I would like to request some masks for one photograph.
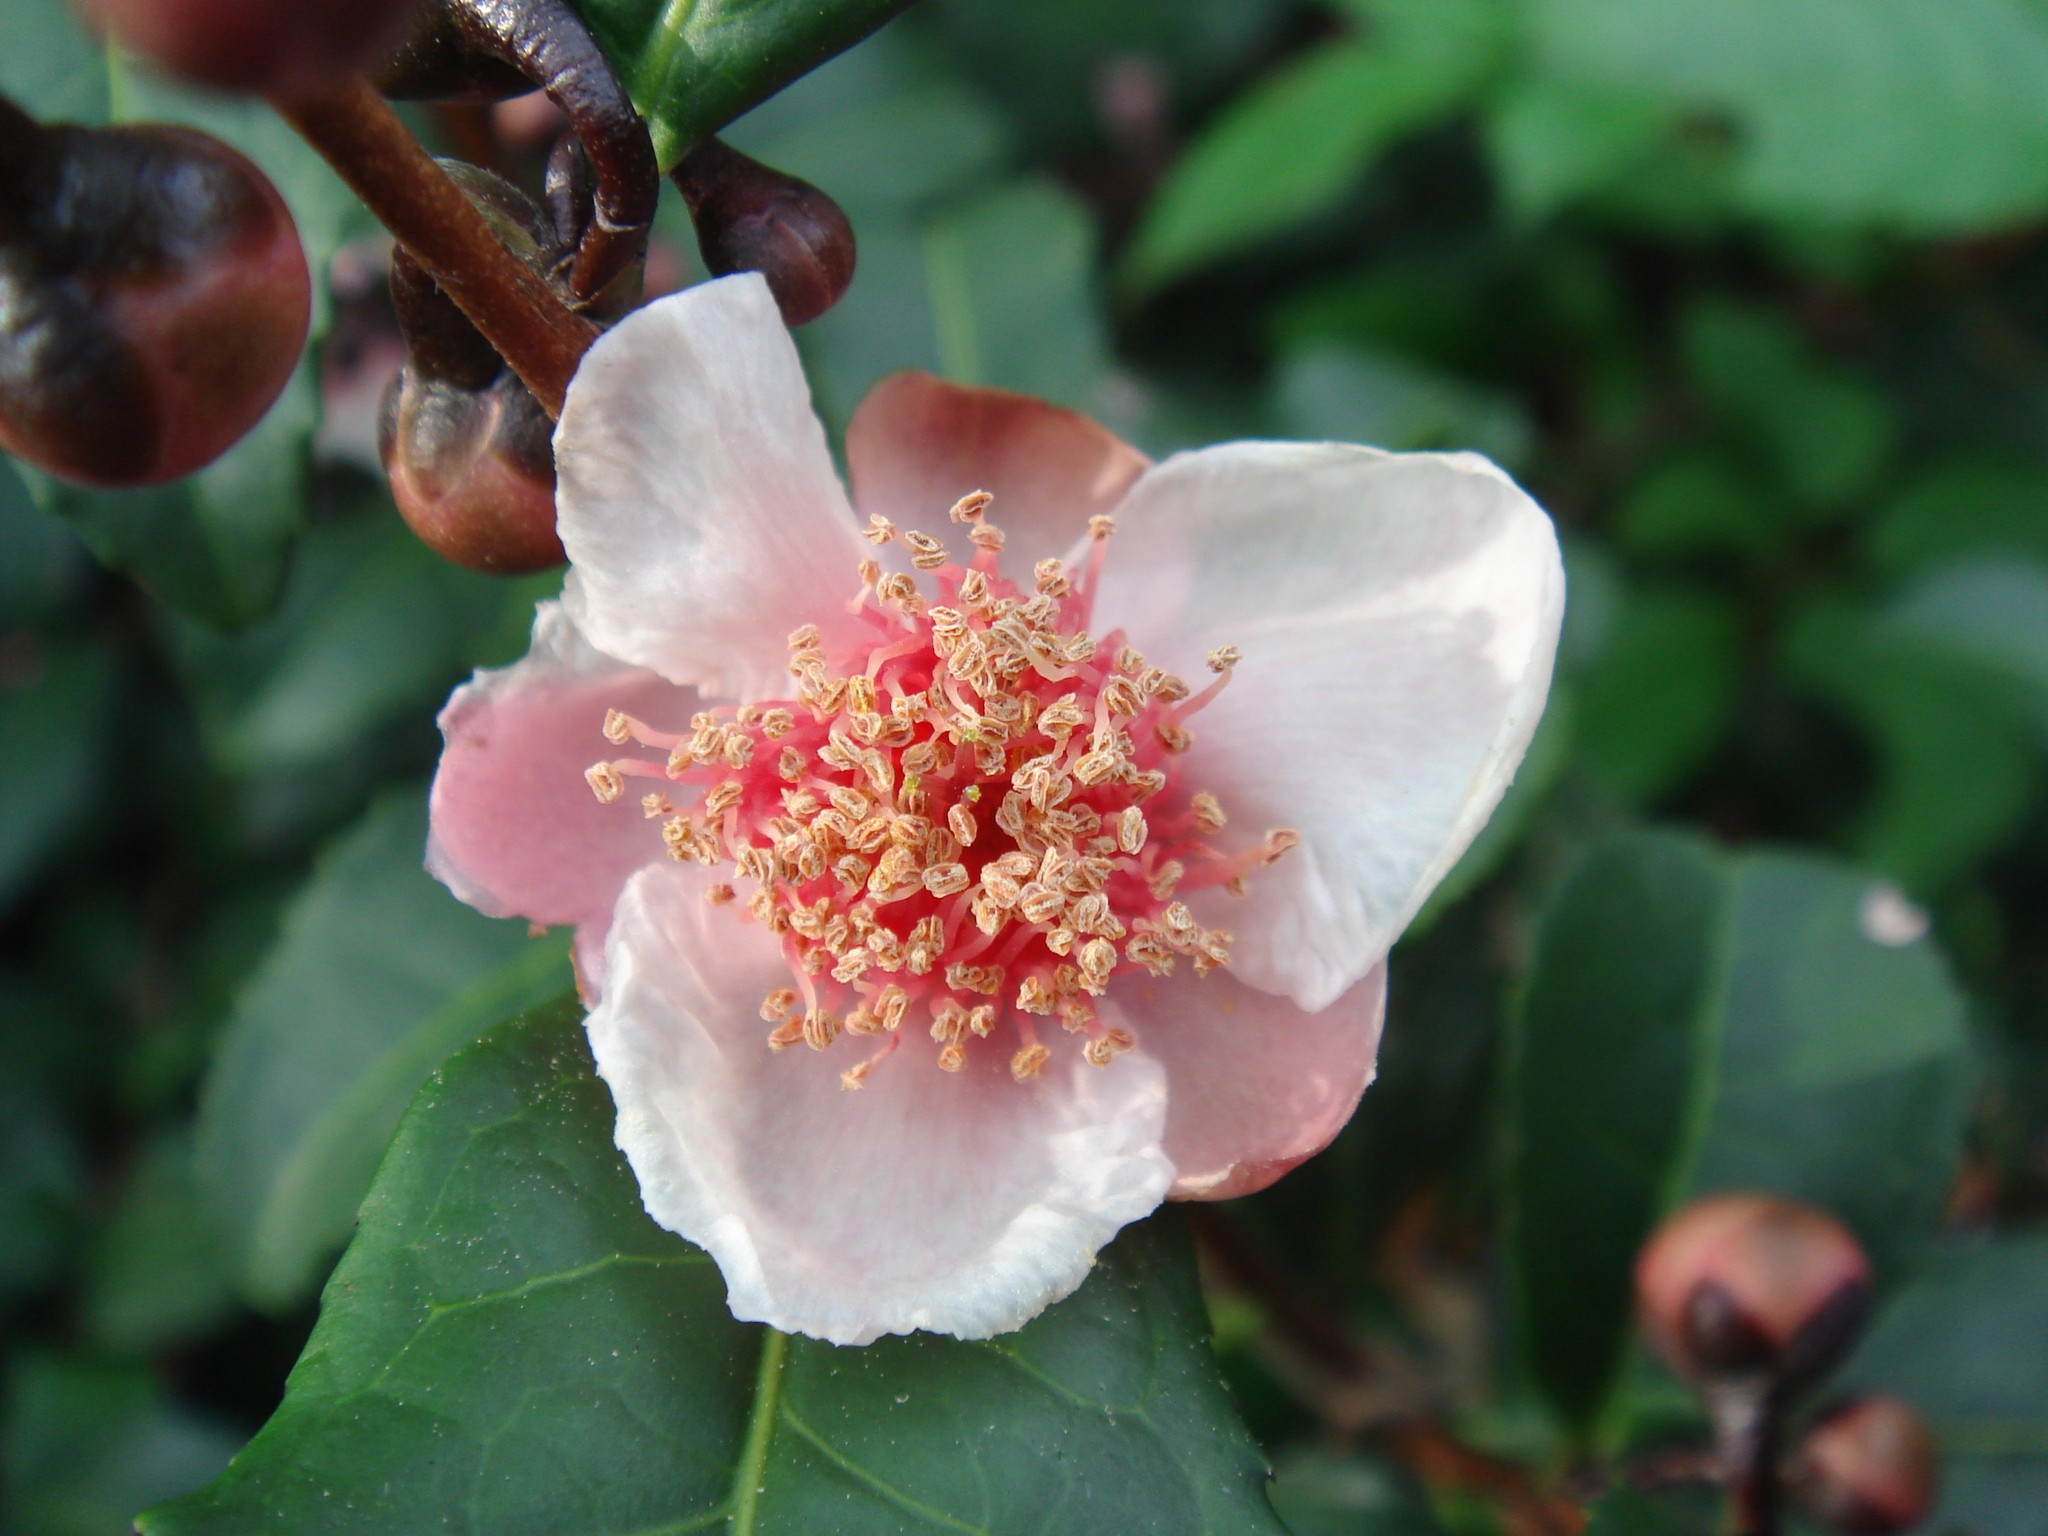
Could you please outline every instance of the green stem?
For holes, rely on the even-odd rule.
[[[786,1367],[789,1336],[771,1327],[766,1330],[757,1373],[755,1397],[746,1437],[735,1475],[731,1536],[753,1536],[766,1462],[779,1412],[782,1377]]]

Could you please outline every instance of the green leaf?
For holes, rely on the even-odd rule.
[[[193,1179],[191,1138],[181,1127],[145,1147],[94,1241],[82,1299],[83,1329],[95,1344],[120,1354],[139,1356],[182,1342],[211,1329],[232,1311],[233,1297],[218,1239],[204,1215]]]
[[[1681,343],[1690,380],[1710,408],[1744,440],[1789,499],[1817,522],[1878,487],[1895,449],[1898,429],[1894,404],[1865,378],[1818,355],[1787,319],[1769,310],[1712,298],[1696,302],[1683,320]]]
[[[1276,1466],[1272,1502],[1292,1536],[1440,1536],[1441,1528],[1417,1494],[1388,1464],[1356,1454],[1303,1449]]]
[[[29,651],[15,676],[0,676],[0,909],[8,905],[49,858],[76,831],[92,809],[108,767],[115,682],[113,655],[96,644],[71,644]]]
[[[0,1439],[0,1477],[9,1495],[8,1529],[12,1536],[105,1536],[125,1529],[138,1505],[186,1493],[216,1474],[233,1453],[237,1437],[230,1428],[169,1401],[146,1370],[38,1352],[16,1358],[7,1382],[4,1439]]]
[[[1672,113],[1662,102],[1630,92],[1581,86],[1536,74],[1517,79],[1493,101],[1484,123],[1487,144],[1510,211],[1522,221],[1535,221],[1587,194],[1608,189],[1649,162],[1672,129]]]
[[[1491,392],[1388,354],[1318,343],[1291,350],[1283,358],[1274,383],[1278,417],[1290,437],[1364,443],[1393,450],[1455,449],[1480,452],[1512,469],[1526,456],[1531,436],[1530,423],[1513,397]]]
[[[1985,556],[1962,560],[1921,577],[1888,606],[1878,623],[1880,633],[2008,681],[2048,718],[2048,562]]]
[[[660,166],[668,170],[694,144],[876,29],[906,7],[910,0],[623,0],[578,0],[577,8],[626,82],[634,103],[648,120]]]
[[[1939,461],[1905,485],[1867,532],[1867,546],[1873,565],[1891,576],[1951,564],[1966,556],[2024,555],[2048,564],[2048,472],[2037,461],[2015,457],[1968,454]]]
[[[2005,844],[2039,796],[2042,778],[2036,733],[2039,711],[1995,669],[1982,666],[1839,603],[1817,602],[1796,617],[1784,639],[1781,672],[1791,683],[1831,704],[1866,736],[1876,780],[1863,804],[1849,806],[1842,833],[1861,859],[1920,892],[1940,890]]]
[[[519,620],[522,640],[535,596],[548,595],[560,577],[543,577],[544,590],[460,569],[435,555],[410,534],[386,502],[359,516],[311,529],[282,607],[265,622],[229,636],[186,621],[171,625],[174,650],[194,696],[210,755],[228,773],[240,776],[285,772],[332,759],[368,734],[402,720],[423,717],[479,661],[478,642],[509,616]]]
[[[1125,1231],[1081,1290],[1018,1333],[976,1344],[923,1335],[841,1349],[734,1322],[710,1259],[648,1220],[612,1137],[614,1111],[574,1020],[556,1015],[509,1025],[452,1060],[420,1095],[394,1141],[279,1412],[213,1486],[141,1518],[144,1536],[213,1536],[274,1531],[575,1533],[723,1530],[741,1536],[935,1532],[1131,1531],[1163,1536],[1282,1536],[1264,1498],[1259,1455],[1236,1423],[1204,1340],[1206,1323],[1184,1226],[1170,1215]]]
[[[2048,102],[2038,84],[2048,73],[2048,18],[2027,0],[1722,0],[1530,0],[1530,26],[1541,68],[1560,79],[1657,96],[1684,111],[1725,113],[1737,132],[1742,197],[1753,211],[1795,222],[1868,223],[1920,234],[1955,233],[2015,222],[2048,207]]]
[[[1433,46],[1398,32],[1394,38],[1327,42],[1261,80],[1205,129],[1172,168],[1147,209],[1123,264],[1122,277],[1139,290],[1151,290],[1213,259],[1272,236],[1334,205],[1360,181],[1368,167],[1396,141],[1444,120],[1475,97],[1497,62],[1496,48]]]
[[[1632,832],[1596,843],[1559,890],[1539,933],[1515,1038],[1509,1093],[1510,1264],[1525,1358],[1546,1398],[1582,1431],[1594,1424],[1612,1389],[1629,1333],[1629,1277],[1635,1253],[1659,1215],[1691,1196],[1722,1188],[1764,1188],[1832,1210],[1857,1232],[1883,1273],[1906,1269],[1933,1236],[1960,1154],[1973,1075],[1960,997],[1926,941],[1906,939],[1870,914],[1883,891],[1850,869],[1811,857],[1760,853],[1732,859],[1693,839]]]
[[[251,978],[220,1041],[202,1096],[197,1168],[208,1209],[225,1229],[240,1285],[259,1306],[284,1307],[298,1300],[319,1280],[326,1260],[341,1245],[390,1135],[419,1084],[444,1057],[497,1021],[563,993],[567,983],[563,937],[530,943],[519,923],[485,918],[458,903],[421,868],[426,838],[425,796],[403,788],[379,803],[324,856],[288,911],[277,943]]]
[[[1670,835],[1629,835],[1594,845],[1560,891],[1543,921],[1525,997],[1512,1031],[1508,1116],[1511,1130],[1509,1259],[1526,1359],[1553,1405],[1581,1424],[1594,1417],[1621,1358],[1634,1252],[1669,1196],[1670,1168],[1680,1158],[1724,977],[1730,924],[1728,881],[1721,861],[1704,842]]]
[[[277,402],[253,431],[222,458],[190,478],[164,486],[114,493],[72,486],[33,471],[24,474],[40,507],[71,522],[101,562],[128,573],[162,602],[211,623],[234,626],[262,616],[278,596],[288,555],[306,514],[312,438],[319,421],[317,374],[310,351]],[[324,334],[327,318],[324,277],[328,260],[363,214],[358,203],[318,156],[262,103],[185,91],[95,46],[77,27],[62,0],[13,0],[9,13],[9,46],[0,62],[0,88],[42,118],[89,123],[168,121],[200,128],[250,156],[290,204],[315,280],[314,346]],[[21,27],[28,28],[30,47],[15,46]]]
[[[1675,1507],[1673,1503],[1624,1487],[1606,1493],[1591,1506],[1585,1536],[1708,1536],[1719,1524]]]
[[[1586,673],[1575,698],[1574,745],[1582,764],[1603,786],[1632,804],[1647,804],[1678,788],[1710,760],[1732,723],[1738,683],[1738,623],[1731,606],[1718,594],[1686,586],[1646,584],[1626,591],[1604,635],[1597,662]]]
[[[2048,1355],[2030,1345],[2048,1308],[2048,1236],[2037,1231],[1945,1246],[1914,1285],[1887,1301],[1868,1339],[1843,1373],[1842,1389],[1890,1392],[1902,1396],[1930,1419],[1941,1445],[1943,1489],[1928,1530],[1993,1533],[2036,1531],[2048,1502]]]

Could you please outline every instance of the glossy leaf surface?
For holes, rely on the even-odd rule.
[[[422,1093],[396,1135],[279,1412],[219,1481],[142,1519],[145,1536],[218,1536],[253,1531],[573,1533],[722,1530],[744,1535],[1120,1530],[1170,1536],[1280,1536],[1263,1491],[1264,1465],[1236,1421],[1207,1350],[1205,1318],[1185,1232],[1171,1215],[1125,1232],[1081,1291],[1018,1333],[978,1344],[922,1335],[839,1349],[732,1321],[710,1259],[649,1221],[611,1137],[613,1112],[574,1018],[552,1013],[510,1025],[454,1058]]]

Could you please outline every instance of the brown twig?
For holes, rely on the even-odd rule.
[[[481,214],[367,82],[357,79],[330,88],[272,101],[277,111],[320,153],[500,353],[550,416],[559,419],[568,383],[584,353],[599,334],[597,328],[570,310],[546,282],[507,249]]]

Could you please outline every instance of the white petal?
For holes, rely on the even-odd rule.
[[[1099,1248],[1122,1226],[1155,1208],[1173,1177],[1160,1143],[1165,1111],[1163,1070],[1135,1054],[1098,1070],[1066,1050],[1043,1077],[1025,1086],[1010,1081],[1005,1053],[988,1043],[958,1075],[937,1070],[934,1043],[914,1025],[859,1091],[843,1090],[838,1077],[880,1042],[847,1036],[826,1051],[770,1052],[757,1010],[765,993],[791,981],[773,937],[700,898],[706,874],[672,866],[644,870],[628,884],[613,920],[605,998],[588,1022],[595,1059],[619,1106],[618,1137],[654,1219],[710,1251],[724,1274],[735,1316],[844,1344],[920,1329],[976,1339],[1016,1328],[1082,1283]]]
[[[1224,692],[1191,720],[1196,744],[1184,760],[1188,789],[1215,792],[1232,821],[1221,843],[1246,847],[1273,826],[1299,829],[1303,843],[1274,866],[1253,872],[1244,901],[1210,893],[1192,902],[1200,916],[1237,934],[1232,970],[1239,979],[1313,1010],[1326,1006],[1370,971],[1486,820],[1519,765],[1547,696],[1565,588],[1554,531],[1544,512],[1495,466],[1473,455],[1390,455],[1343,445],[1237,443],[1177,456],[1145,474],[1120,510],[1094,620],[1097,634],[1122,625],[1135,647],[1201,685],[1206,651],[1230,642],[1245,656]]]
[[[556,435],[558,527],[573,568],[564,599],[581,628],[601,650],[711,693],[745,697],[787,692],[786,636],[804,623],[819,623],[829,640],[860,636],[845,608],[858,586],[856,567],[864,554],[795,350],[763,280],[751,274],[701,284],[630,314],[591,348],[574,378]]]

